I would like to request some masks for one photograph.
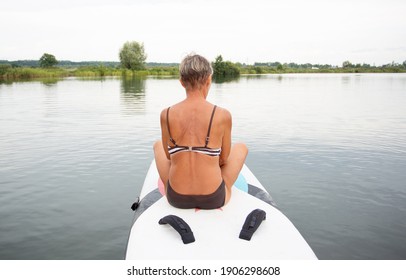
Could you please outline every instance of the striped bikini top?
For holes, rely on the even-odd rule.
[[[219,156],[221,152],[221,148],[213,148],[213,149],[208,147],[210,136],[211,127],[215,111],[217,106],[215,105],[212,112],[208,129],[207,135],[205,141],[205,146],[196,147],[190,146],[185,146],[177,145],[174,139],[172,138],[170,130],[169,121],[169,112],[170,106],[167,110],[167,127],[169,134],[169,139],[173,144],[175,146],[169,146],[168,144],[168,151],[170,155],[180,152],[195,152],[203,154],[210,156]]]

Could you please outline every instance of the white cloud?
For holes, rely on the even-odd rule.
[[[406,23],[403,19],[406,2],[401,0],[373,1],[326,1],[310,0],[306,1],[294,0],[280,1],[252,0],[248,1],[184,0],[167,1],[161,0],[143,1],[120,0],[116,1],[96,0],[31,1],[27,0],[1,2],[0,25],[3,26],[0,47],[0,59],[37,59],[45,52],[53,53],[58,59],[83,60],[118,60],[118,52],[124,41],[133,40],[144,42],[149,61],[177,62],[187,53],[191,51],[201,53],[211,59],[220,53],[228,60],[252,63],[256,61],[304,62],[338,64],[347,59],[351,61],[382,64],[394,61],[401,62],[406,59]],[[394,51],[381,51],[392,47]],[[363,53],[356,50],[369,49]]]

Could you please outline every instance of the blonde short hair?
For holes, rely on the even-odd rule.
[[[183,59],[179,67],[180,77],[181,81],[187,86],[189,86],[193,88],[197,86],[201,85],[213,74],[213,70],[211,64],[207,59],[202,56],[195,54],[190,54]]]

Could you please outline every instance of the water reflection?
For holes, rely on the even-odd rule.
[[[148,79],[153,80],[168,80],[179,79],[179,76],[171,75],[167,75],[163,76],[149,76]]]
[[[351,81],[351,76],[342,76],[341,79],[342,84],[349,84]]]
[[[216,76],[215,78],[213,75],[213,82],[219,84],[232,82],[236,82],[240,79],[239,75],[238,77],[232,77],[228,76],[224,77],[220,77]]]
[[[120,99],[122,101],[123,107],[122,107],[125,114],[133,114],[144,113],[145,109],[145,95],[146,81],[146,77],[140,76],[133,76],[129,77],[124,75],[121,80]]]
[[[13,84],[13,81],[12,80],[4,79],[0,79],[0,86],[4,85],[8,85],[9,86]]]
[[[47,87],[52,87],[56,85],[60,80],[61,82],[61,79],[57,78],[47,78],[40,80],[41,83]]]
[[[243,75],[244,79],[249,80],[268,79],[276,76],[273,75],[271,74],[250,74],[248,75]]]
[[[18,80],[10,79],[0,79],[0,85],[11,85],[16,84],[27,83],[38,82],[46,86],[53,86],[57,84],[58,82],[63,80],[63,78],[55,78],[49,77],[51,78],[43,78],[17,79]]]
[[[140,76],[122,76],[121,83],[121,92],[125,94],[127,94],[131,96],[135,94],[141,93],[145,93],[145,91],[146,77]]]

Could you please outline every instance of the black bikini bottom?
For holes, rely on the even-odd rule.
[[[219,208],[223,206],[225,202],[226,192],[226,188],[224,180],[223,180],[220,185],[218,189],[214,192],[210,194],[206,195],[190,195],[180,194],[173,190],[168,180],[167,190],[166,194],[168,202],[173,206],[177,208],[187,209],[191,208],[210,209],[214,209]]]

